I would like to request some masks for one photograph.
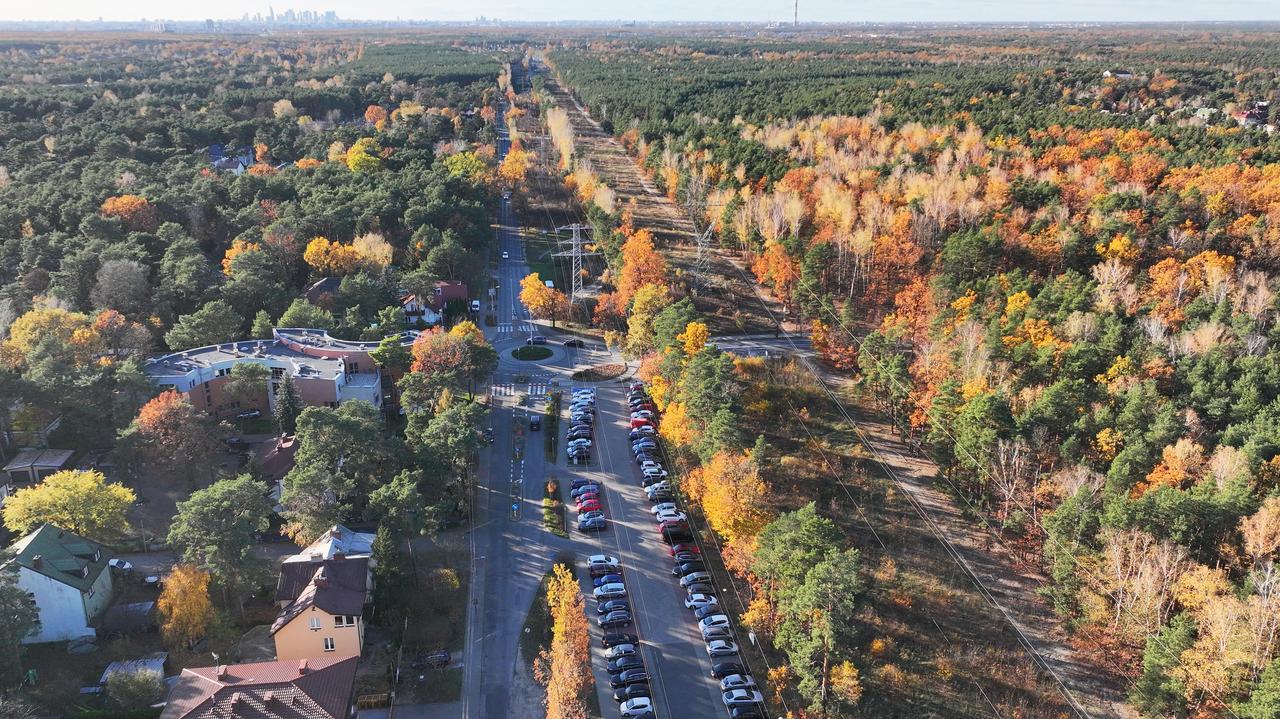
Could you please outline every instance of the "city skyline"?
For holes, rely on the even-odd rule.
[[[0,21],[89,22],[100,20],[111,22],[232,20],[261,17],[268,20],[273,8],[279,23],[287,11],[316,13],[315,20],[380,21],[470,22],[480,17],[521,22],[605,21],[678,22],[765,22],[792,21],[795,8],[792,0],[769,0],[765,2],[734,2],[730,0],[707,0],[695,4],[661,0],[638,3],[604,3],[581,0],[518,2],[511,0],[481,0],[463,5],[440,2],[419,3],[406,0],[338,0],[316,7],[275,6],[252,0],[232,0],[218,4],[218,13],[210,13],[209,6],[199,3],[140,0],[108,6],[86,0],[56,0],[38,5],[15,4],[0,9]],[[1280,19],[1280,9],[1242,0],[1203,3],[1192,0],[1132,0],[1108,3],[1103,0],[1074,0],[1069,2],[993,0],[924,0],[909,7],[837,0],[805,0],[799,4],[800,22],[1060,22],[1263,21]]]

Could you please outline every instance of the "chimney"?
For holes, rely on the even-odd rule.
[[[317,571],[313,578],[314,585],[318,588],[325,588],[328,586],[329,582],[327,575],[326,568],[323,567]]]
[[[299,660],[298,668],[298,672],[300,675],[304,675],[308,673],[309,669],[308,664],[308,660],[304,658],[304,659]]]
[[[34,568],[38,569],[42,567],[43,563],[43,559],[42,555],[37,554],[32,557],[32,564]]]
[[[216,678],[219,680],[223,680],[227,679],[228,675],[228,669],[227,665],[217,665],[216,670]]]
[[[275,700],[275,695],[273,691],[268,691],[264,693],[263,698],[264,703],[269,704]]]

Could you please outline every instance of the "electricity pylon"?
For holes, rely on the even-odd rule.
[[[584,250],[584,239],[581,232],[591,230],[591,225],[576,223],[567,226],[556,228],[556,234],[568,229],[572,234],[568,239],[558,239],[560,250],[552,254],[553,257],[571,257],[571,292],[569,298],[571,305],[576,305],[582,296],[582,258],[586,256],[600,255],[598,251]]]

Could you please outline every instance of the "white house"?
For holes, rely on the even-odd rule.
[[[13,544],[14,562],[19,566],[17,585],[31,594],[39,611],[40,625],[36,632],[22,640],[26,644],[66,641],[96,635],[91,625],[110,603],[113,589],[107,551],[100,545],[49,524],[45,524]]]

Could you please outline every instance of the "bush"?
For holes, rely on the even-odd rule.
[[[134,710],[148,708],[164,699],[166,690],[162,675],[158,671],[148,670],[141,670],[133,672],[114,672],[108,679],[105,690],[107,697],[123,710]]]

